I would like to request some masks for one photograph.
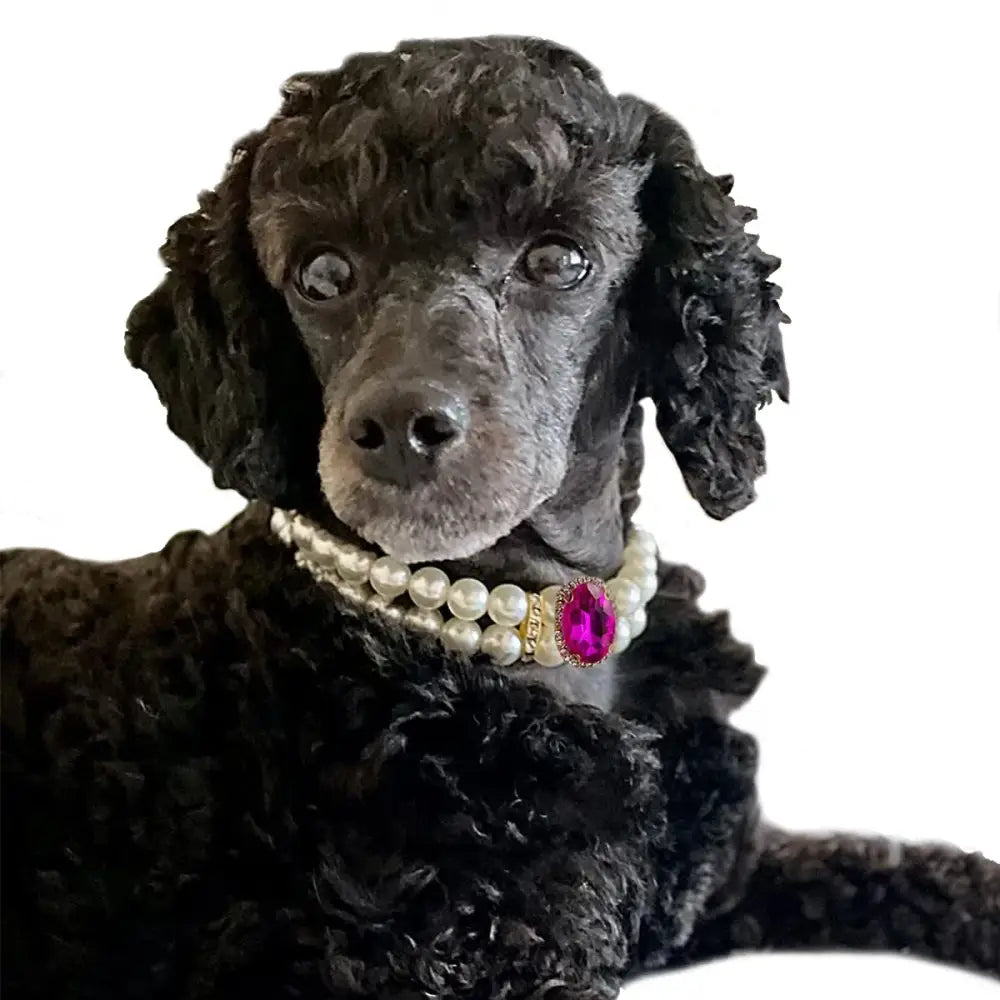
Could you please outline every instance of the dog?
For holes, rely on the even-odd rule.
[[[765,465],[759,407],[788,393],[775,258],[745,228],[755,213],[731,200],[732,177],[709,174],[679,123],[638,98],[609,94],[596,69],[573,51],[534,38],[403,42],[394,52],[352,56],[338,71],[292,76],[268,125],[237,142],[222,182],[171,228],[161,252],[168,274],[127,318],[126,356],[152,379],[172,428],[249,506],[217,534],[179,533],[159,552],[118,563],[89,563],[34,549],[3,554],[3,980],[10,998],[612,998],[629,976],[752,949],[854,948],[900,950],[996,975],[1000,972],[1000,867],[978,854],[849,835],[814,837],[778,831],[763,820],[755,791],[756,742],[728,721],[764,676],[751,648],[732,638],[726,616],[700,610],[701,576],[659,559],[652,538],[635,527],[645,399],[691,493],[713,519],[747,507]]]

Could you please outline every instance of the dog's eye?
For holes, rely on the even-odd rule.
[[[565,290],[579,284],[589,273],[590,263],[583,251],[578,245],[567,237],[556,235],[548,235],[539,240],[529,248],[523,258],[522,269],[526,277],[533,283],[554,289]]]
[[[298,291],[306,298],[312,301],[325,301],[341,295],[350,290],[352,283],[352,270],[350,264],[342,255],[331,249],[323,249],[309,253],[299,264],[295,273],[295,284]]]

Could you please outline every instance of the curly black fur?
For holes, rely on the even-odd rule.
[[[227,996],[413,995],[522,996],[559,985],[575,996],[613,996],[623,975],[652,950],[681,950],[706,899],[733,861],[732,836],[754,811],[752,740],[712,718],[676,716],[657,725],[560,702],[542,686],[515,683],[340,607],[292,563],[267,530],[267,511],[255,506],[217,536],[181,535],[160,554],[113,566],[74,563],[54,554],[14,552],[4,566],[8,598],[4,656],[6,685],[5,985],[11,996]],[[700,645],[704,618],[688,603],[690,643]],[[734,671],[753,664],[747,651],[733,646]]]
[[[168,408],[168,425],[212,468],[217,486],[293,506],[303,503],[316,489],[316,444],[322,411],[318,391],[311,389],[304,347],[291,333],[283,307],[260,273],[246,226],[249,174],[259,137],[252,136],[235,145],[230,166],[217,190],[201,194],[199,210],[178,220],[169,231],[160,253],[170,272],[160,288],[137,305],[129,318],[127,348],[130,361],[146,370]]]
[[[562,702],[543,687],[509,681],[480,662],[469,663],[340,605],[288,560],[267,529],[268,510],[256,504],[217,535],[180,534],[160,553],[119,564],[80,563],[50,552],[14,551],[4,558],[4,986],[10,997],[470,996],[612,997],[630,971],[681,964],[740,948],[842,946],[903,948],[996,972],[1000,924],[1000,875],[995,864],[945,848],[900,848],[853,840],[761,839],[754,787],[755,741],[726,723],[725,714],[753,692],[762,674],[749,649],[731,639],[724,618],[697,610],[700,580],[684,567],[665,567],[649,633],[625,656],[623,704],[614,714]]]
[[[756,218],[755,210],[736,204],[730,197],[731,176],[712,177],[701,165],[686,133],[665,114],[652,110],[642,144],[656,153],[652,175],[642,192],[643,214],[663,236],[651,248],[636,285],[643,293],[652,284],[646,320],[653,327],[667,330],[671,349],[650,365],[650,393],[657,402],[657,425],[675,455],[689,489],[711,516],[721,518],[753,502],[755,479],[765,471],[763,434],[755,417],[759,407],[770,400],[773,390],[787,403],[790,391],[781,342],[780,322],[789,320],[777,304],[781,289],[767,279],[780,266],[780,259],[760,250],[757,235],[745,232],[746,223]]]
[[[298,506],[333,524],[317,475],[336,377],[324,368],[322,338],[305,336],[267,270],[273,232],[251,237],[252,189],[284,171],[285,194],[324,170],[330,146],[343,145],[364,169],[336,182],[403,243],[422,206],[447,191],[446,230],[480,204],[507,222],[554,176],[586,188],[591,170],[614,169],[591,211],[608,213],[641,180],[622,217],[637,239],[616,239],[607,218],[593,223],[594,246],[615,279],[593,311],[593,350],[578,366],[544,372],[554,393],[577,400],[564,482],[502,541],[467,564],[484,576],[545,582],[614,565],[635,506],[642,462],[640,397],[653,397],[659,426],[696,498],[716,517],[749,503],[764,459],[756,408],[774,391],[787,398],[772,259],[743,230],[750,213],[728,198],[729,181],[704,172],[680,126],[632,98],[611,98],[595,70],[573,53],[533,39],[409,43],[391,56],[356,56],[341,72],[293,77],[281,112],[266,129],[240,142],[223,183],[173,228],[163,251],[168,277],[129,317],[128,357],[151,375],[174,428],[214,470],[217,481],[252,498],[247,510],[215,535],[184,532],[158,553],[115,564],[84,563],[46,550],[3,554],[3,987],[16,998],[505,998],[613,998],[627,976],[751,948],[887,947],[1000,973],[1000,868],[949,847],[782,834],[761,823],[755,788],[756,742],[727,721],[763,678],[751,649],[731,637],[726,616],[700,611],[701,577],[685,566],[661,565],[647,631],[616,661],[606,709],[549,688],[544,670],[512,676],[357,610],[296,566],[268,529],[272,503]],[[408,123],[461,104],[464,83],[480,82],[489,101],[466,113],[470,130],[528,101],[526,117],[505,122],[488,176],[460,170],[395,205],[358,193],[379,173],[376,144],[368,143],[369,111],[412,99]],[[543,332],[557,310],[550,305],[523,310],[524,328]],[[449,246],[425,234],[426,253]]]

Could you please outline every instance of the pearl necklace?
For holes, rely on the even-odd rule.
[[[318,580],[330,584],[351,601],[413,629],[436,636],[444,648],[469,655],[481,652],[499,666],[510,666],[519,660],[551,668],[567,662],[586,668],[624,650],[646,627],[646,605],[657,591],[657,546],[651,533],[632,528],[625,547],[623,566],[615,577],[606,582],[592,577],[580,577],[565,585],[551,585],[534,594],[512,583],[503,583],[490,590],[479,580],[465,577],[454,582],[439,567],[425,566],[413,571],[402,562],[340,540],[299,514],[274,508],[270,528],[286,544],[296,548],[295,560]],[[485,628],[478,623],[482,618],[490,619]]]

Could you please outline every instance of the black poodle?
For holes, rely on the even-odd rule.
[[[747,949],[840,947],[905,951],[997,974],[1000,969],[1000,867],[977,854],[849,836],[811,837],[778,832],[761,821],[755,792],[756,742],[727,722],[764,673],[721,616],[700,611],[698,573],[658,561],[651,537],[632,528],[642,458],[640,401],[647,397],[693,496],[717,519],[748,505],[765,461],[757,408],[787,391],[773,258],[743,228],[755,213],[730,200],[731,179],[707,174],[681,126],[639,99],[609,95],[595,69],[565,48],[526,38],[403,43],[394,53],[354,56],[339,71],[293,76],[276,117],[238,143],[222,183],[170,229],[162,254],[169,273],[128,318],[127,357],[153,379],[173,429],[249,507],[218,534],[180,533],[160,553],[104,565],[26,549],[5,554],[3,642],[3,982],[5,998],[611,998],[627,976]]]

